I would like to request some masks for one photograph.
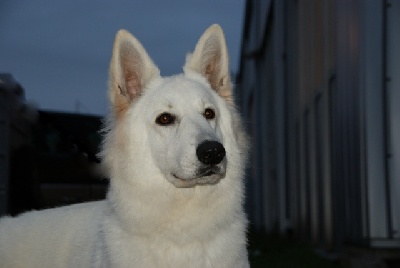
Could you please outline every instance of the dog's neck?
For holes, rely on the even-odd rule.
[[[240,193],[224,193],[224,185],[212,185],[198,186],[191,188],[177,188],[167,181],[161,182],[155,188],[142,189],[138,191],[134,184],[126,183],[113,183],[112,179],[108,196],[110,207],[118,207],[118,210],[112,210],[120,220],[121,228],[128,233],[135,235],[150,235],[156,232],[176,232],[178,239],[180,233],[196,236],[200,233],[207,229],[212,228],[220,224],[228,224],[236,219],[239,213],[237,210],[238,204],[232,202],[232,195],[242,194]],[[203,220],[205,215],[207,215],[208,221]],[[223,211],[219,207],[224,207]]]

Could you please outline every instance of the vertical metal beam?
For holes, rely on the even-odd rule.
[[[363,33],[363,57],[362,61],[365,67],[362,71],[361,86],[364,90],[364,119],[363,117],[365,136],[365,154],[366,182],[367,218],[364,224],[368,224],[368,228],[366,236],[372,238],[383,238],[387,237],[388,215],[386,198],[385,168],[384,121],[383,77],[383,34],[383,6],[381,1],[369,0],[364,2]]]

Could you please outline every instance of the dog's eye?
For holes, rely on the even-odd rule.
[[[208,108],[206,109],[205,109],[204,113],[204,117],[209,120],[213,119],[215,118],[215,114],[214,110],[213,110],[209,108]]]
[[[175,119],[175,117],[169,113],[163,113],[157,117],[156,122],[157,124],[165,126],[165,125],[169,125],[174,123]]]

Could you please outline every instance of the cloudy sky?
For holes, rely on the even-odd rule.
[[[103,115],[109,110],[106,95],[108,68],[115,33],[121,28],[127,29],[139,39],[160,69],[162,75],[169,75],[181,72],[186,53],[192,51],[199,37],[207,27],[214,23],[219,23],[224,29],[231,58],[231,70],[235,73],[238,68],[238,56],[240,48],[245,0],[148,0],[144,1],[128,0],[105,1],[73,0],[67,1],[45,0],[26,1],[20,0],[6,0],[0,2],[0,73],[12,73],[25,88],[27,100],[34,103],[42,109]]]

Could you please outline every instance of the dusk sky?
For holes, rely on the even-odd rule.
[[[12,73],[24,87],[27,101],[33,103],[41,109],[104,115],[109,110],[106,95],[108,76],[108,66],[115,34],[121,28],[126,29],[138,38],[161,71],[161,75],[169,75],[180,73],[187,53],[192,51],[198,39],[205,29],[214,23],[219,23],[224,30],[231,59],[231,71],[236,74],[238,68],[245,0],[200,0],[171,1],[153,0],[140,1],[126,0],[106,1],[102,0],[94,1],[83,0],[61,1],[47,0],[27,1],[0,1],[0,73]]]

